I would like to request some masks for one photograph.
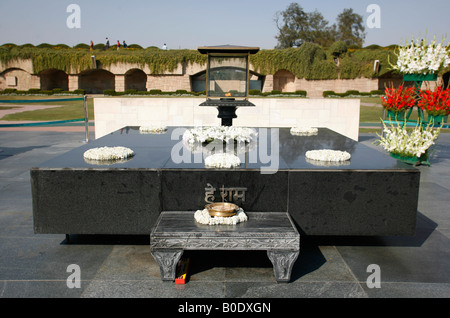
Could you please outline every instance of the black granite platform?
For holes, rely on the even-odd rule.
[[[193,211],[203,208],[208,187],[215,188],[215,199],[219,198],[219,188],[245,188],[245,202],[240,196],[238,204],[247,212],[288,212],[302,234],[313,235],[413,235],[415,231],[420,177],[420,171],[415,168],[325,128],[320,128],[317,136],[292,136],[288,128],[259,128],[258,144],[252,146],[247,155],[242,154],[242,166],[231,169],[206,169],[201,156],[192,154],[181,142],[182,128],[170,127],[165,134],[141,134],[138,127],[126,127],[66,153],[31,169],[34,227],[36,233],[85,234],[150,234],[161,211]],[[109,165],[99,165],[86,162],[82,155],[88,149],[102,146],[125,146],[135,151],[135,156],[128,161]],[[305,152],[314,149],[348,150],[352,157],[348,164],[327,166],[305,160]]]

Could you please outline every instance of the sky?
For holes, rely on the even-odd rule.
[[[43,43],[75,45],[81,43],[105,43],[105,38],[109,37],[111,44],[125,41],[129,44],[138,44],[143,47],[154,46],[161,47],[165,42],[170,49],[196,49],[201,46],[223,45],[227,44],[259,47],[263,49],[273,49],[277,43],[275,37],[278,32],[274,19],[275,14],[286,9],[290,3],[296,2],[307,12],[319,11],[330,24],[336,23],[336,18],[345,8],[351,8],[363,17],[366,30],[366,36],[363,47],[373,44],[384,46],[395,44],[404,44],[412,39],[425,38],[430,42],[435,36],[439,42],[445,37],[448,44],[450,35],[450,0],[307,0],[303,1],[283,0],[113,0],[105,1],[87,0],[0,0],[0,44],[9,43],[21,44],[30,43],[36,45]],[[72,9],[72,4],[76,5],[77,9]],[[370,5],[376,5],[374,10]]]

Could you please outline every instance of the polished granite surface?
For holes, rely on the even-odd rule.
[[[391,158],[388,154],[379,152],[326,128],[319,128],[318,134],[314,136],[296,136],[291,134],[289,128],[256,128],[258,132],[258,141],[251,144],[248,154],[240,153],[241,163],[240,167],[220,170],[249,170],[265,168],[279,170],[391,170],[416,170],[416,168]],[[130,168],[141,169],[205,169],[204,160],[200,154],[191,152],[182,142],[182,133],[189,128],[169,127],[165,134],[150,134],[140,133],[139,127],[124,127],[124,128],[74,149],[60,156],[40,164],[37,168],[110,169],[126,169]],[[130,148],[135,152],[135,156],[124,162],[109,164],[94,164],[86,162],[83,158],[83,153],[88,149],[105,146],[122,146]],[[350,161],[341,164],[331,165],[325,165],[321,162],[308,160],[304,157],[307,150],[328,149],[346,151],[352,155]],[[275,148],[278,143],[279,147]]]
[[[161,211],[191,211],[204,207],[206,194],[209,189],[244,187],[247,194],[235,203],[248,212],[288,212],[305,235],[411,235],[415,230],[420,173],[419,169],[396,160],[387,155],[322,127],[315,136],[296,136],[291,134],[289,128],[258,128],[258,140],[247,145],[249,150],[238,154],[242,163],[238,168],[226,169],[206,168],[203,157],[205,148],[193,153],[183,144],[182,137],[186,128],[171,127],[163,134],[141,134],[138,127],[126,127],[108,135],[83,145],[31,169],[32,188],[34,207],[35,231],[41,233],[108,234],[140,234],[149,233]],[[124,162],[109,164],[87,163],[82,156],[87,149],[104,146],[123,146],[133,149],[135,156]],[[306,150],[329,149],[346,151],[351,154],[351,160],[339,164],[325,165],[319,161],[308,161],[305,157]],[[214,202],[220,200],[220,191],[214,191]],[[216,146],[224,147],[222,141]],[[211,150],[210,143],[205,149]]]

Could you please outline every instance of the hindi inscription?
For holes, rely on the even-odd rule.
[[[247,189],[246,187],[224,187],[220,188],[221,197],[224,202],[243,203],[245,202],[245,198]],[[205,189],[205,203],[215,203],[216,198],[215,193],[217,189],[207,182],[207,186]]]

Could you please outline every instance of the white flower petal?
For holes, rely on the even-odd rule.
[[[230,217],[226,217],[210,216],[210,215],[207,209],[199,210],[198,210],[194,213],[194,217],[197,222],[202,224],[211,225],[217,225],[221,224],[232,225],[247,221],[248,219],[247,215],[244,212],[242,208],[239,208],[239,209],[235,215]]]

